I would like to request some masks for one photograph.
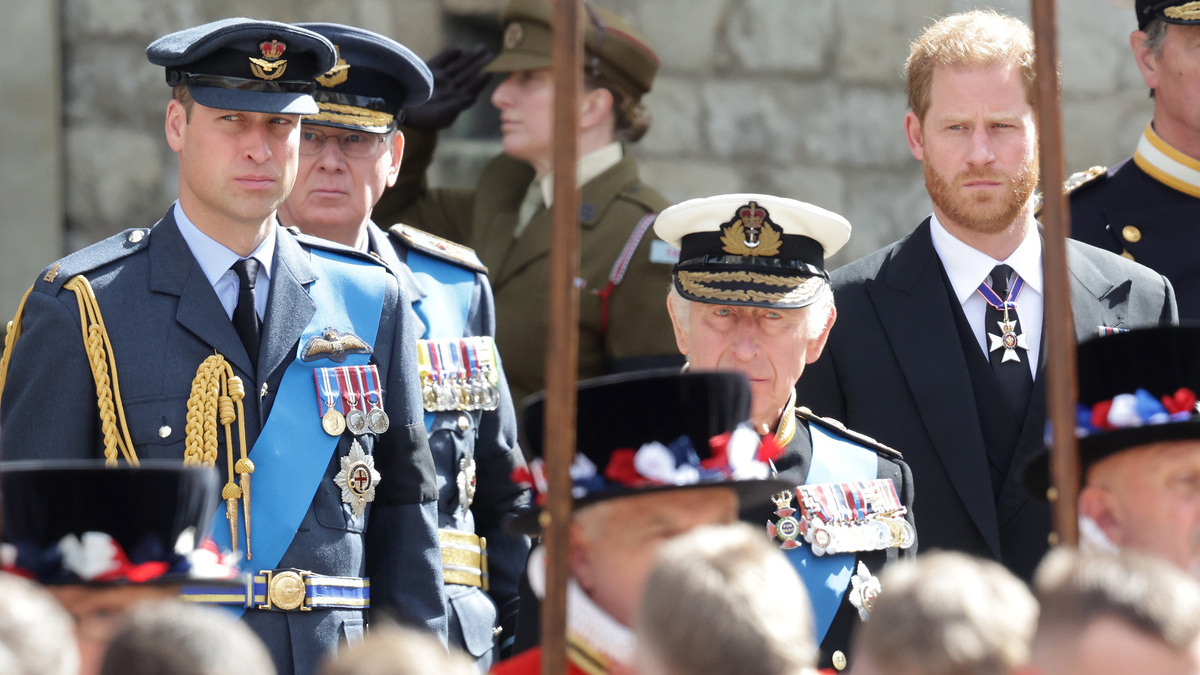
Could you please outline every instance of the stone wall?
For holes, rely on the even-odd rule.
[[[856,227],[850,244],[832,263],[847,262],[899,237],[930,211],[918,163],[911,157],[903,136],[904,95],[901,69],[909,41],[936,16],[988,5],[1029,19],[1028,1],[912,0],[600,0],[639,26],[665,64],[648,102],[657,122],[635,150],[642,162],[643,177],[673,200],[731,191],[761,191],[802,199],[845,214]],[[148,225],[163,214],[177,189],[175,158],[163,140],[163,112],[168,96],[161,69],[146,62],[143,49],[153,38],[176,29],[245,12],[245,4],[228,0],[61,0],[62,83],[45,83],[64,92],[62,125],[65,222],[48,203],[37,222],[0,220],[0,234],[10,243],[26,227],[62,228],[68,252],[127,227]],[[1126,43],[1134,24],[1132,0],[1058,0],[1068,171],[1116,161],[1130,154],[1151,107]],[[255,16],[285,21],[336,21],[364,26],[394,36],[428,59],[448,42],[500,36],[496,17],[504,0],[259,0]],[[433,182],[465,186],[498,144],[487,95],[445,135]],[[0,266],[23,270],[29,280],[49,261],[17,257],[0,245]],[[0,314],[10,316],[22,289],[0,288]],[[4,153],[23,130],[10,123],[0,139]],[[0,0],[0,9],[15,7],[20,0]],[[36,33],[24,37],[32,42],[54,38]],[[12,91],[10,81],[0,80],[5,97]]]

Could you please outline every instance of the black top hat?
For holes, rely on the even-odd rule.
[[[1200,23],[1200,6],[1191,0],[1137,0],[1135,7],[1138,20],[1139,30],[1144,30],[1152,19],[1158,19],[1168,23],[1187,25]]]
[[[726,194],[686,201],[668,208],[658,215],[654,227],[656,235],[681,252],[673,271],[674,288],[686,299],[703,303],[781,308],[800,308],[813,303],[829,283],[823,261],[842,247],[850,237],[851,225],[842,216],[805,202],[761,194]]]
[[[1081,479],[1095,462],[1128,448],[1164,441],[1200,438],[1200,418],[1195,397],[1200,390],[1200,325],[1138,329],[1092,339],[1078,346],[1077,357],[1079,398],[1075,431],[1079,441]],[[1024,475],[1026,485],[1033,494],[1044,498],[1049,484],[1049,450],[1044,448],[1026,467]]]
[[[35,460],[0,463],[0,485],[3,491],[3,542],[16,548],[15,566],[6,570],[31,577],[44,584],[170,583],[237,576],[237,569],[220,565],[214,558],[202,567],[194,555],[204,540],[219,499],[218,476],[210,467],[184,467],[177,461],[142,461],[140,466],[106,467],[102,460],[54,461]]]
[[[581,381],[578,387],[575,463],[572,468],[573,494],[577,508],[608,499],[662,491],[727,486],[737,491],[742,508],[766,504],[770,496],[788,488],[786,481],[772,479],[768,462],[779,449],[772,444],[764,444],[748,423],[751,396],[746,376],[737,373],[660,370],[600,377]],[[545,413],[545,400],[543,391],[526,400],[522,418],[523,447],[532,459],[524,481],[540,493],[544,493],[544,480],[541,475]],[[518,515],[513,524],[522,532],[537,532],[536,507]]]
[[[429,99],[433,85],[432,73],[426,64],[408,48],[392,39],[370,31],[334,23],[301,23],[296,25],[320,34],[332,42],[338,53],[337,65],[316,79],[318,88],[314,96],[320,111],[304,118],[303,122],[383,134],[393,128],[402,109],[423,103]]]
[[[165,67],[167,85],[186,85],[193,99],[202,105],[213,108],[254,112],[288,114],[311,114],[318,111],[311,95],[315,88],[314,79],[335,66],[335,52],[332,44],[325,38],[311,31],[284,23],[236,18],[230,18],[179,31],[157,39],[146,48],[147,57],[151,63]]]

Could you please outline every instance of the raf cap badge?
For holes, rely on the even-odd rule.
[[[316,78],[316,82],[325,87],[334,87],[347,81],[349,73],[350,65],[341,55],[340,46],[334,45],[337,56],[337,62],[334,67],[322,75]]]
[[[721,227],[722,235],[721,240],[724,252],[735,255],[750,256],[774,256],[778,254],[782,243],[781,231],[770,219],[768,212],[752,200],[736,211],[733,219]]]
[[[285,44],[274,39],[269,42],[263,42],[258,45],[264,59],[249,57],[251,64],[251,69],[254,75],[264,80],[274,80],[280,78],[287,69],[287,61],[281,58],[287,48]]]

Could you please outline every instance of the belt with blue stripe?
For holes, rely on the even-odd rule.
[[[206,604],[232,605],[256,609],[278,611],[308,611],[327,608],[366,609],[370,604],[370,582],[365,578],[321,575],[298,569],[262,570],[248,578],[243,589],[222,585],[187,584],[182,587],[179,598],[184,601]]]

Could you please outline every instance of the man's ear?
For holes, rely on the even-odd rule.
[[[182,148],[188,122],[186,107],[177,100],[173,99],[168,102],[165,119],[165,133],[169,148],[178,153]]]
[[[581,524],[576,521],[572,521],[569,526],[568,557],[571,577],[575,579],[583,590],[588,591],[592,588],[594,580],[590,560],[591,542]]]
[[[1159,60],[1154,50],[1146,45],[1148,37],[1145,32],[1138,30],[1131,33],[1129,38],[1131,50],[1135,58],[1136,63],[1147,87],[1152,90],[1157,89],[1159,85]],[[1167,26],[1168,31],[1171,26]]]
[[[673,302],[671,296],[667,295],[666,302],[669,316],[671,320],[678,349],[682,355],[687,356],[689,352],[689,328],[684,322],[684,317],[678,316],[676,312],[675,302]],[[684,302],[690,302],[685,299]]]
[[[399,171],[402,161],[405,140],[402,132],[398,130],[395,133],[395,146],[392,150],[392,155],[391,160],[386,177],[386,183],[389,187],[394,186],[397,180]]]
[[[1124,540],[1120,514],[1117,513],[1112,502],[1111,494],[1107,489],[1092,485],[1088,485],[1081,488],[1078,501],[1079,513],[1096,523],[1111,542],[1118,546],[1123,546]]]
[[[920,161],[924,161],[923,136],[923,130],[921,121],[914,112],[910,111],[905,114],[904,122],[907,142],[914,158]]]

